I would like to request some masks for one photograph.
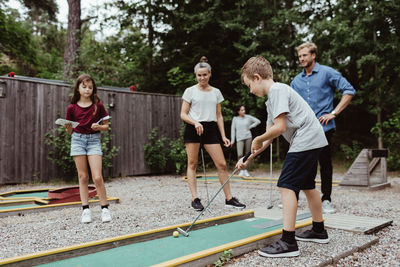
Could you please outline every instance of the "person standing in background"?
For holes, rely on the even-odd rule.
[[[322,202],[323,211],[326,213],[333,213],[335,210],[331,203],[332,183],[332,174],[333,172],[331,154],[331,142],[332,136],[336,130],[335,119],[348,105],[356,92],[352,85],[337,71],[330,67],[316,63],[317,47],[314,43],[304,43],[297,47],[297,51],[300,65],[304,68],[302,72],[295,77],[290,86],[302,96],[302,97],[310,106],[323,127],[328,144],[321,152],[319,158],[321,180]],[[333,106],[334,94],[336,88],[342,95],[341,99],[336,107]]]
[[[244,106],[239,106],[236,110],[236,116],[233,118],[231,128],[231,145],[232,147],[236,140],[236,146],[238,159],[242,158],[246,154],[250,152],[251,148],[252,138],[251,129],[256,127],[261,123],[260,120],[250,115],[246,114],[246,110]],[[251,177],[247,169],[242,169],[238,175],[242,176]]]

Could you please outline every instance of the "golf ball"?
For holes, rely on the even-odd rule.
[[[173,233],[173,237],[177,238],[179,236],[179,232],[178,231],[174,231]]]

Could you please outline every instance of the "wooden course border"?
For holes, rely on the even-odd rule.
[[[0,260],[0,265],[15,266],[33,266],[41,264],[49,263],[73,257],[76,257],[98,252],[117,247],[131,244],[155,239],[170,236],[172,231],[179,227],[184,228],[192,224],[190,223],[179,224],[131,234],[84,243],[72,246],[53,249],[36,253],[28,254],[11,258]],[[200,229],[219,224],[218,225],[254,217],[254,210],[250,210],[232,214],[201,220],[195,223],[192,229]]]

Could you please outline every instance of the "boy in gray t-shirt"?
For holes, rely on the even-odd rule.
[[[315,188],[315,178],[317,171],[318,157],[321,150],[327,143],[323,129],[308,104],[289,85],[273,82],[273,73],[270,64],[265,58],[258,56],[249,59],[242,68],[242,82],[250,88],[250,92],[259,97],[269,96],[266,103],[268,115],[266,132],[252,140],[251,154],[245,163],[241,158],[235,166],[240,170],[248,165],[250,160],[263,151],[272,143],[273,139],[281,135],[291,144],[277,184],[281,194],[283,207],[283,225],[282,238],[275,243],[258,251],[261,256],[270,257],[292,257],[300,255],[296,240],[323,243],[329,243],[329,238],[324,226],[322,214],[322,206],[319,193]],[[295,227],[299,190],[303,190],[307,198],[312,216],[313,228],[295,236]]]

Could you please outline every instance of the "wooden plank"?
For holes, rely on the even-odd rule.
[[[328,228],[339,229],[354,232],[368,234],[372,233],[387,226],[392,224],[393,220],[381,218],[375,218],[363,216],[335,213],[333,214],[324,214],[325,220],[325,226]]]
[[[5,157],[6,159],[6,183],[17,183],[21,181],[16,175],[16,169],[15,171],[17,160],[15,156],[15,141],[16,143],[15,137],[16,121],[17,119],[16,114],[19,114],[16,111],[16,102],[18,102],[17,93],[18,95],[17,88],[18,82],[13,80],[9,82],[10,88],[8,91],[6,112],[5,113],[6,122],[4,126],[8,129],[7,130],[5,140],[7,140],[7,143],[5,147],[6,153]]]
[[[5,89],[6,97],[2,98],[0,98],[0,114],[2,114],[0,117],[0,126],[1,124],[0,131],[0,148],[1,146],[0,153],[0,184],[4,184],[7,183],[7,154],[8,150],[6,148],[9,142],[7,138],[8,124],[7,125],[8,120],[6,120],[7,116],[8,108],[8,106],[10,102],[10,84],[9,80],[6,80],[0,79],[0,82],[4,83]]]
[[[368,163],[369,165],[368,156],[368,151],[367,149],[363,149],[352,164],[348,171],[345,175],[340,183],[340,185],[349,185],[364,186],[368,186]]]

